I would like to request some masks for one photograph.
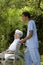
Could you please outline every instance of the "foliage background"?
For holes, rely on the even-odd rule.
[[[21,17],[23,16],[21,15],[23,11],[25,11],[26,10],[30,12],[32,19],[34,19],[37,27],[38,36],[39,42],[39,48],[40,54],[43,54],[43,0],[0,0],[0,52],[4,51],[5,50],[6,50],[13,40],[13,35],[15,30],[18,29],[22,30],[24,33],[23,39],[26,35],[27,25],[27,24],[23,22]]]

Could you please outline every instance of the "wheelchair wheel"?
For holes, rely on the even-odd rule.
[[[22,57],[18,56],[16,56],[15,63],[15,65],[24,65],[24,59]]]
[[[2,65],[24,65],[24,59],[21,57],[17,55],[15,55],[15,59],[9,59],[9,58],[2,63]]]

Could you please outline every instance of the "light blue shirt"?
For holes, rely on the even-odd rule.
[[[28,23],[27,33],[27,37],[29,35],[29,31],[32,30],[33,30],[33,34],[31,38],[26,41],[26,46],[29,47],[34,48],[32,47],[37,48],[38,48],[38,40],[36,27],[34,20],[30,20]]]

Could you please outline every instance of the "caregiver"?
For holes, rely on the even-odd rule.
[[[32,65],[33,62],[34,64],[35,65],[40,65],[40,57],[38,49],[38,40],[36,27],[34,20],[32,20],[29,12],[28,11],[24,11],[22,14],[22,17],[23,21],[27,22],[28,23],[27,30],[27,34],[25,38],[20,40],[20,43],[24,43],[26,40],[26,45],[25,43],[26,49],[24,55],[25,61],[25,65]]]

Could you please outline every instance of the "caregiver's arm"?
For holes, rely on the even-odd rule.
[[[33,34],[33,30],[30,30],[29,33],[30,34],[23,39],[19,41],[21,42],[19,43],[22,43],[31,38]]]

